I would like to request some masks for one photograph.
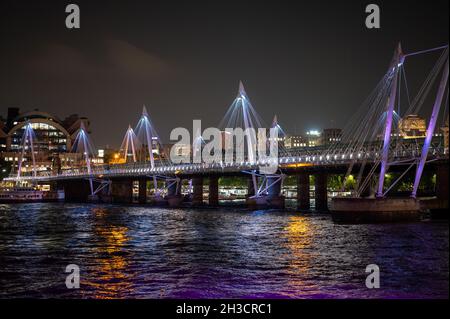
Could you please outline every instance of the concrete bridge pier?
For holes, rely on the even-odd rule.
[[[141,178],[138,180],[139,184],[138,200],[139,204],[143,204],[147,203],[147,179],[145,178]]]
[[[56,191],[58,190],[58,186],[59,186],[57,182],[53,181],[49,183],[50,185],[50,190],[52,191]]]
[[[65,195],[65,201],[70,202],[87,202],[88,198],[91,193],[90,185],[88,180],[81,179],[79,180],[69,180],[57,183],[57,189],[64,189]]]
[[[360,197],[365,198],[370,197],[371,195],[371,183],[369,183],[361,190],[360,195]],[[365,177],[362,177],[362,181],[366,180],[365,179]]]
[[[219,178],[216,176],[210,176],[209,179],[209,205],[212,206],[218,206],[219,204],[219,186],[218,182]]]
[[[301,173],[297,175],[297,208],[300,210],[309,210],[310,208],[310,183],[309,174],[307,173]]]
[[[448,164],[444,163],[439,163],[436,168],[436,198],[426,201],[421,201],[422,206],[429,209],[433,219],[444,219],[448,220],[450,216],[449,211],[449,168]]]
[[[111,193],[110,186],[101,190],[99,194],[98,194],[100,201],[100,202],[105,203],[112,203],[112,197]]]
[[[253,182],[253,180],[252,176],[250,176],[247,181],[247,198],[255,195],[256,193]],[[256,180],[258,180],[257,176],[256,178],[255,176]]]
[[[167,196],[175,196],[180,193],[179,191],[181,188],[181,183],[179,184],[177,188],[177,183],[175,183],[172,181],[166,181],[165,184],[166,184],[167,192]]]
[[[268,176],[267,179],[267,186],[268,184],[267,195],[266,204],[268,208],[276,208],[283,209],[285,206],[285,197],[281,195],[282,177],[281,179],[279,175],[274,175],[276,176]]]
[[[280,176],[273,175],[275,176],[267,176],[266,180],[267,190],[267,194],[260,194],[262,195],[247,198],[247,205],[251,208],[274,208],[281,209],[285,207],[285,197],[281,195],[281,189],[282,181]]]
[[[277,179],[280,177],[276,176],[269,176],[271,177],[267,177],[267,183],[268,187],[267,192],[269,197],[274,198],[272,197],[277,197],[281,195],[281,181],[277,181]]]
[[[328,211],[327,194],[327,174],[323,172],[320,172],[315,175],[315,210],[318,211],[324,211],[322,212]]]
[[[127,204],[132,203],[133,199],[133,181],[130,179],[121,179],[117,180],[113,180],[111,186],[111,191],[112,201],[115,203],[122,203]]]
[[[375,191],[374,187],[375,185],[374,180],[377,176],[378,175],[373,175],[375,176],[372,176],[363,189],[360,190],[360,197],[365,198],[367,198],[375,196]],[[361,184],[360,185],[366,181],[368,177],[367,176],[366,174],[363,174],[360,181],[357,181]]]
[[[192,205],[196,206],[200,206],[203,205],[203,177],[195,177],[193,178],[192,179],[193,194],[192,199]]]
[[[173,180],[165,181],[167,189],[167,194],[166,198],[170,207],[178,207],[181,205],[183,198],[181,192],[181,179],[178,183]]]
[[[436,194],[437,198],[443,200],[447,201],[447,205],[448,207],[449,193],[449,165],[447,164],[440,164],[437,166],[436,183]]]

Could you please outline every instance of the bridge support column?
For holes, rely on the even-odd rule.
[[[193,193],[192,200],[192,204],[195,206],[199,206],[203,205],[203,177],[195,177],[192,179]]]
[[[173,180],[169,180],[165,182],[166,184],[167,190],[167,194],[166,198],[168,203],[170,207],[178,207],[182,204],[183,198],[181,192],[181,179],[177,184],[177,182]]]
[[[315,176],[315,210],[318,211],[328,211],[327,196],[327,174],[322,172],[321,173],[317,173]]]
[[[147,201],[147,179],[143,178],[142,178],[140,179],[139,180],[139,191],[138,200],[139,204],[145,204]]]
[[[449,168],[448,164],[440,164],[437,166],[436,181],[436,195],[438,199],[442,200],[446,200],[448,204],[449,196]]]
[[[57,189],[64,189],[65,197],[65,201],[70,202],[87,202],[88,198],[91,193],[90,185],[88,180],[67,180],[69,181],[57,182]]]
[[[172,181],[166,181],[167,192],[167,196],[175,196],[181,192],[178,191],[177,184]]]
[[[265,180],[266,184],[262,187],[266,188],[266,192],[263,194],[256,194],[257,196],[247,198],[246,202],[249,207],[254,209],[261,208],[275,208],[280,209],[284,208],[285,204],[285,198],[281,194],[282,177],[275,175],[273,176],[267,176]]]
[[[111,185],[111,189],[112,201],[115,203],[132,203],[133,197],[133,184],[132,180],[128,179],[124,179],[122,180],[113,180]]]
[[[54,181],[49,183],[50,185],[50,190],[52,191],[56,191],[58,190],[58,186],[57,182]]]
[[[218,177],[216,176],[212,176],[210,177],[209,178],[209,205],[212,206],[218,206],[219,204],[219,190]]]
[[[98,200],[103,203],[110,203],[112,202],[111,189],[111,185],[105,187],[101,190],[98,192],[97,197],[98,195]]]
[[[281,194],[281,180],[276,180],[280,177],[276,176],[273,176],[275,177],[269,176],[271,177],[267,177],[267,181],[268,189],[267,188],[268,196],[271,198],[279,197]]]
[[[370,197],[371,195],[371,191],[372,183],[371,181],[366,184],[366,186],[361,190],[360,195],[360,197],[365,198]],[[361,183],[365,181],[368,178],[365,176],[364,175],[361,179]]]
[[[254,187],[253,180],[252,176],[251,175],[248,179],[247,184],[247,198],[255,195],[256,193],[256,191]],[[258,178],[256,177],[255,177],[256,179]]]
[[[297,208],[301,210],[309,210],[310,208],[310,183],[309,174],[307,173],[301,173],[297,175]]]
[[[436,199],[429,201],[430,205],[423,205],[429,207],[431,214],[431,219],[443,219],[447,220],[450,218],[449,209],[449,168],[448,164],[442,163],[437,165],[436,176]],[[426,203],[426,201],[421,201],[422,203]]]

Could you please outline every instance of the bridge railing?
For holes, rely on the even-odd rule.
[[[178,172],[183,173],[220,172],[256,169],[260,166],[268,164],[267,160],[251,162],[244,160],[245,161],[226,163],[222,162],[193,164],[189,163],[176,164],[159,162],[155,163],[153,170],[148,162],[119,164],[113,165],[104,164],[91,167],[91,174],[89,174],[87,168],[83,167],[79,167],[66,170],[62,170],[58,175],[51,171],[43,171],[37,172],[37,176],[33,178],[32,171],[22,175],[20,179],[27,180],[33,180],[60,179],[76,177],[137,175],[173,174]],[[330,154],[320,150],[303,152],[295,150],[286,154],[278,159],[278,164],[282,166],[285,164],[306,163],[316,165],[337,165],[366,161],[378,161],[381,155],[380,150],[372,146],[368,146],[366,149],[348,150],[344,153],[335,152]],[[421,146],[411,144],[404,146],[393,149],[390,153],[390,158],[394,161],[398,162],[404,160],[408,160],[413,161],[421,156]],[[439,144],[432,146],[429,151],[429,158],[437,158],[448,157],[443,146]],[[17,176],[13,175],[6,180],[17,180]]]

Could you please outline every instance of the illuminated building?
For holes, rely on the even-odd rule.
[[[95,165],[101,165],[105,163],[105,159],[104,161],[105,155],[105,150],[103,149],[99,149],[96,156],[92,159],[92,163]]]
[[[279,124],[277,115],[275,115],[272,124],[271,129],[274,129],[276,133],[277,137],[276,138],[272,138],[277,142],[278,147],[284,148],[285,146],[285,144],[286,134],[282,128]],[[271,141],[273,139],[269,137],[269,141]]]
[[[307,142],[307,146],[309,147],[313,147],[320,146],[322,142],[321,134],[319,131],[315,130],[311,130],[306,133]]]
[[[321,144],[323,145],[327,145],[332,144],[338,142],[340,142],[342,137],[342,131],[341,129],[333,128],[327,128],[329,129],[324,129],[322,133],[322,137]]]
[[[6,151],[6,144],[7,134],[3,131],[3,124],[0,128],[0,152]],[[0,122],[0,124],[2,124],[4,123]]]
[[[449,152],[449,121],[447,117],[447,119],[444,127],[441,128],[442,132],[443,132],[444,146],[444,150],[445,154],[448,154]]]
[[[307,146],[307,142],[305,138],[303,136],[299,135],[290,135],[285,138],[284,143],[285,148],[289,149],[292,148],[305,147]]]
[[[30,124],[34,134],[33,141],[33,145],[36,161],[36,170],[52,170],[53,166],[57,165],[59,169],[72,166],[79,161],[79,154],[74,154],[70,153],[76,134],[82,123],[89,128],[89,122],[87,118],[80,117],[75,114],[68,117],[62,121],[55,116],[51,114],[37,110],[21,113],[19,108],[8,108],[7,119],[0,121],[0,156],[6,162],[10,162],[13,169],[17,168],[17,164],[21,156],[23,141],[22,141],[26,125]],[[30,152],[29,147],[25,146],[24,164],[21,169],[24,171],[31,171],[31,164],[29,160]]]
[[[307,132],[305,136],[299,135],[293,135],[286,137],[284,143],[286,148],[317,147],[317,146],[326,145],[341,141],[342,131],[341,129],[332,128],[328,129],[324,129],[322,133],[317,130],[311,130]]]
[[[121,155],[120,150],[106,146],[106,148],[102,150],[103,152],[99,152],[99,158],[101,154],[102,153],[103,153],[103,162],[109,164],[121,164],[125,163],[125,161]]]
[[[409,138],[424,138],[426,133],[426,120],[416,115],[408,115],[400,120],[398,124],[400,136],[406,139]]]
[[[276,141],[277,144],[279,149],[285,148],[285,142],[286,138],[283,134],[282,136],[279,136],[275,138],[268,137],[268,140],[269,142]]]

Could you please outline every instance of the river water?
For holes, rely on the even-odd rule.
[[[375,225],[335,225],[329,215],[293,212],[267,211],[249,211],[242,209],[172,209],[132,206],[38,203],[36,204],[0,205],[0,298],[19,297],[48,298],[449,298],[449,223],[425,221],[416,223]],[[80,289],[67,289],[65,267],[70,263],[80,266]],[[380,267],[380,289],[367,289],[365,267],[374,263]]]

